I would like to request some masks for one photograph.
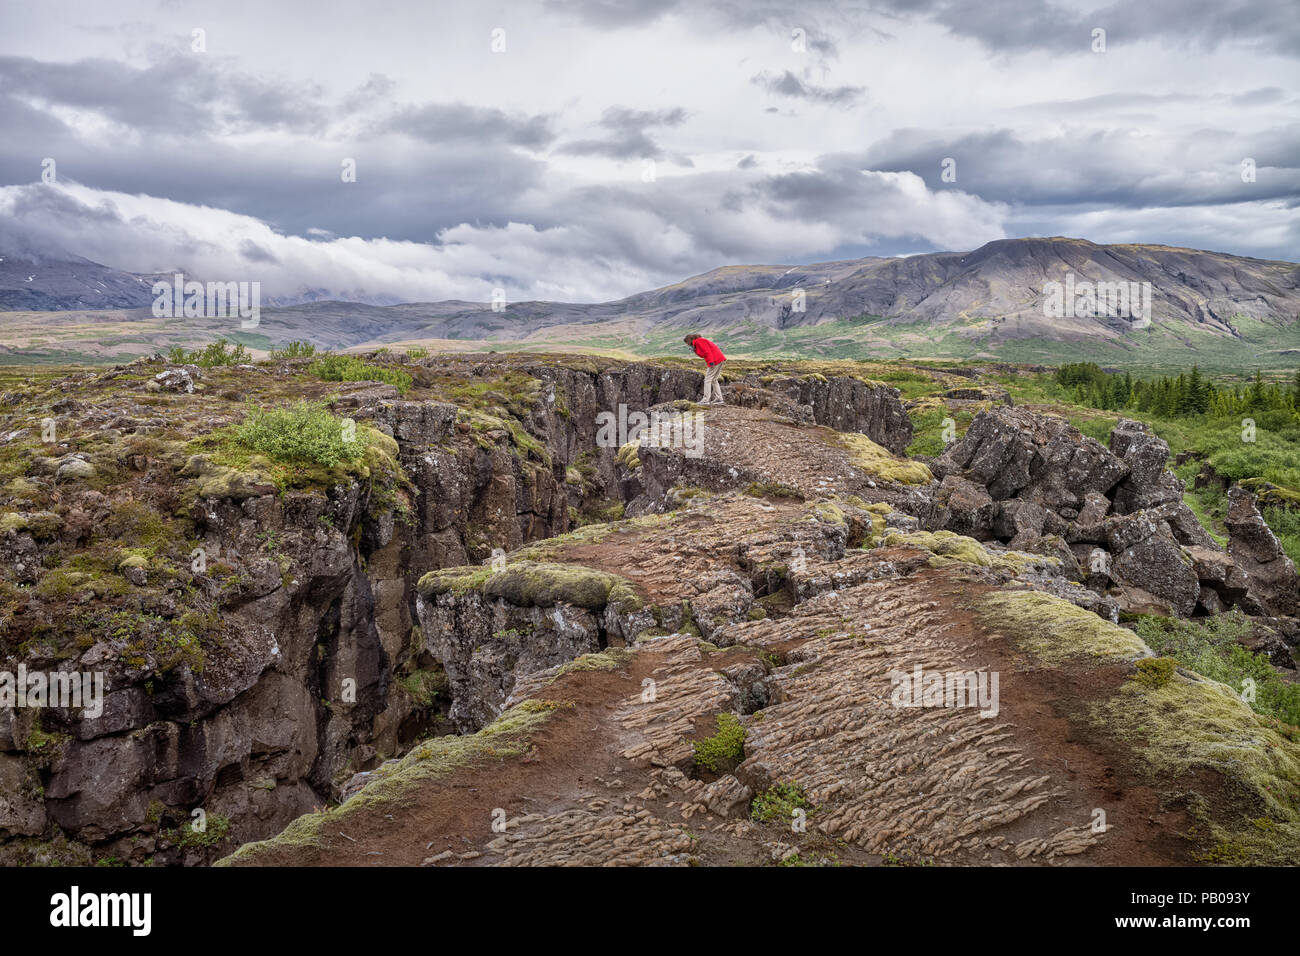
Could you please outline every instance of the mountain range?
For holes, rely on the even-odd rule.
[[[555,348],[582,347],[642,354],[680,350],[682,332],[695,329],[720,341],[731,354],[760,356],[995,358],[1038,362],[1090,358],[1115,364],[1148,362],[1233,367],[1245,361],[1300,364],[1300,264],[1150,244],[1101,245],[1080,239],[1053,237],[997,240],[974,250],[791,265],[727,265],[665,287],[605,303],[509,302],[495,311],[490,304],[462,301],[377,305],[331,300],[325,289],[303,293],[304,302],[265,298],[259,328],[243,331],[226,319],[154,319],[151,283],[170,274],[133,274],[74,257],[61,260],[0,259],[0,310],[24,313],[3,323],[0,345],[24,361],[139,354],[179,342],[196,344],[220,334],[262,349],[300,338],[332,350],[424,343],[440,347]],[[1095,315],[1092,307],[1059,309],[1062,290],[1087,290],[1090,283],[1121,283],[1135,294],[1129,313]],[[1135,311],[1144,287],[1150,296],[1150,316]]]

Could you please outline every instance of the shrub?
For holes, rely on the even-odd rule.
[[[272,349],[269,354],[272,359],[278,361],[290,359],[312,357],[316,352],[315,346],[307,342],[294,340],[290,342],[281,349]]]
[[[811,811],[812,805],[801,786],[795,782],[773,786],[753,799],[751,806],[751,818],[757,822],[764,823],[777,819],[787,821],[792,818],[794,810],[800,808]]]
[[[234,427],[233,436],[236,442],[277,462],[285,463],[308,462],[330,467],[360,458],[365,445],[352,434],[346,433],[343,421],[332,414],[321,404],[302,401],[284,408],[272,409],[252,409],[243,422]]]
[[[376,381],[392,385],[398,389],[399,393],[404,394],[411,388],[413,381],[412,377],[403,371],[365,362],[353,356],[335,355],[327,355],[310,365],[310,371],[323,381]]]
[[[743,744],[747,732],[734,714],[722,713],[716,717],[717,734],[694,743],[694,763],[715,773],[731,768],[743,758],[744,752]]]
[[[202,349],[187,350],[182,347],[172,347],[168,353],[169,361],[176,364],[191,364],[206,368],[235,365],[250,362],[250,356],[245,346],[237,343],[233,344],[223,340],[218,340],[209,344]]]

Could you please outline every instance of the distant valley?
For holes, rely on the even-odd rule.
[[[224,336],[258,351],[299,339],[333,350],[423,345],[446,349],[586,349],[631,355],[677,353],[684,330],[699,330],[718,340],[730,355],[757,357],[992,359],[1052,363],[1087,359],[1113,365],[1283,368],[1300,365],[1300,264],[1156,245],[1105,245],[1059,237],[998,240],[972,251],[793,265],[725,266],[665,287],[606,303],[509,302],[498,312],[487,303],[456,301],[386,305],[265,298],[258,327],[244,330],[228,319],[156,318],[150,312],[152,283],[169,275],[124,273],[83,259],[31,262],[6,256],[0,266],[0,360],[12,363],[111,361]],[[1094,284],[1135,293],[1132,305],[1117,315],[1096,314],[1090,309],[1052,309],[1050,286],[1075,292]],[[1140,314],[1141,288],[1149,292],[1150,315]],[[301,297],[316,300],[331,293],[316,289]],[[1105,293],[1096,311],[1104,313]]]

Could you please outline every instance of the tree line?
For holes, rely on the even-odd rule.
[[[1108,372],[1092,361],[1062,365],[1055,374],[1056,383],[1071,390],[1074,402],[1100,409],[1119,411],[1130,409],[1160,417],[1226,416],[1273,410],[1300,411],[1300,370],[1289,385],[1264,381],[1259,371],[1248,384],[1219,385],[1208,379],[1195,367],[1189,372],[1149,379],[1135,379],[1131,373]]]

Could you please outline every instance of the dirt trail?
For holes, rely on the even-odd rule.
[[[390,865],[667,865],[792,862],[1160,865],[1186,861],[1177,837],[1187,822],[1178,811],[1167,811],[1098,744],[1074,739],[1066,713],[1089,694],[1109,694],[1120,673],[1038,669],[973,617],[968,607],[986,589],[951,567],[824,592],[784,617],[731,626],[736,645],[716,651],[685,634],[641,644],[613,670],[578,670],[534,678],[532,696],[562,703],[533,735],[525,757],[483,761],[409,793],[400,803],[350,812],[309,846],[276,845],[254,861],[269,864]],[[897,708],[891,702],[890,671],[983,669],[1000,673],[999,712],[986,718],[975,708]],[[696,773],[692,741],[712,731],[715,714],[735,709],[747,688],[761,680],[770,703],[746,717],[745,758],[733,774]],[[760,824],[748,818],[753,793],[785,781],[801,784],[812,806],[802,833],[784,819]],[[881,564],[907,562],[906,548],[873,552]],[[1092,831],[1095,808],[1105,810],[1109,832]],[[645,698],[646,680],[654,681],[653,701]]]

